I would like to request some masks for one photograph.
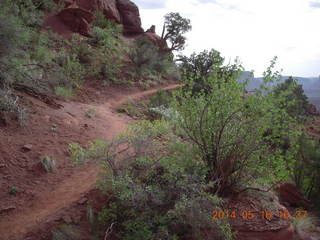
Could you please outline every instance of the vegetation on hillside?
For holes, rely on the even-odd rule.
[[[102,85],[128,83],[137,81],[146,88],[161,82],[165,78],[179,78],[175,65],[167,53],[161,53],[160,49],[148,39],[142,37],[137,39],[130,47],[125,44],[121,38],[122,26],[106,18],[102,12],[96,12],[94,20],[91,25],[92,37],[88,38],[75,34],[67,40],[60,36],[49,31],[42,31],[44,16],[47,12],[55,11],[60,7],[51,0],[31,1],[27,3],[21,1],[5,0],[0,2],[0,16],[1,20],[0,27],[0,102],[2,111],[7,111],[9,105],[11,104],[10,111],[16,112],[17,116],[24,114],[23,107],[18,108],[19,101],[11,90],[18,86],[20,91],[27,89],[29,94],[32,92],[34,96],[45,95],[55,97],[69,98],[75,95],[77,90],[81,89],[85,81],[89,76],[100,80]],[[14,101],[15,106],[10,103]]]

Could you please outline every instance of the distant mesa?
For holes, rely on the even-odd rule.
[[[295,79],[303,86],[304,91],[308,98],[310,103],[314,104],[317,108],[319,111],[320,109],[320,78],[318,77],[312,77],[308,78],[304,77],[292,77]],[[241,81],[249,80],[249,82],[247,88],[248,91],[251,91],[255,89],[258,89],[262,82],[263,82],[263,78],[261,77],[255,77],[252,73],[248,71],[244,71],[242,75],[239,79]],[[281,81],[284,81],[290,77],[288,76],[282,76]],[[311,110],[314,111],[314,109]]]

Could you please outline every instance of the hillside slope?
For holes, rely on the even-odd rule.
[[[100,167],[96,165],[85,166],[80,168],[70,168],[70,160],[62,160],[55,156],[59,167],[59,171],[48,176],[40,176],[38,172],[34,172],[39,175],[25,173],[22,179],[20,175],[15,176],[14,172],[21,174],[22,173],[13,166],[7,164],[4,171],[13,171],[10,176],[15,179],[15,184],[21,192],[14,196],[6,197],[7,193],[6,189],[13,183],[9,180],[6,184],[2,185],[2,190],[1,199],[5,199],[8,201],[1,201],[1,205],[0,210],[8,209],[12,206],[13,210],[1,216],[0,223],[1,240],[17,240],[22,239],[29,232],[35,230],[48,221],[54,220],[59,211],[78,201],[89,191],[94,187]],[[124,93],[118,93],[111,99],[101,104],[86,104],[75,102],[62,102],[63,108],[59,110],[53,111],[45,106],[33,109],[38,112],[32,117],[37,118],[43,116],[47,119],[53,119],[58,116],[61,116],[60,120],[56,123],[59,127],[56,137],[50,143],[45,146],[41,144],[46,142],[46,133],[39,130],[40,125],[34,125],[31,129],[38,132],[37,139],[32,138],[32,134],[26,134],[23,130],[9,133],[9,130],[0,131],[1,139],[23,139],[25,135],[30,143],[32,141],[32,148],[29,153],[25,153],[25,160],[31,164],[37,164],[31,152],[52,152],[53,150],[64,149],[64,154],[67,149],[66,143],[74,141],[78,137],[76,141],[84,143],[88,140],[101,139],[109,139],[124,131],[126,126],[130,120],[128,117],[121,116],[116,112],[116,108],[130,99],[137,99],[154,94],[158,89],[163,89],[167,90],[176,88],[180,85],[173,84],[165,87],[159,87],[145,91],[139,92],[134,92],[130,94]],[[15,159],[15,153],[19,152],[21,140],[18,140],[15,146],[10,146],[10,151],[13,165],[19,164],[19,159]],[[96,114],[93,120],[88,119],[85,115],[85,111],[94,107]],[[27,175],[27,182],[38,182],[38,184],[26,186],[23,179]],[[52,123],[50,120],[41,126],[49,128]],[[30,200],[30,193],[32,190],[33,196]]]

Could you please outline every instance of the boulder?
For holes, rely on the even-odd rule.
[[[294,240],[294,229],[292,225],[289,217],[285,218],[280,216],[279,212],[287,211],[287,209],[279,203],[276,199],[271,196],[273,199],[272,204],[272,208],[268,209],[265,208],[266,203],[270,203],[270,199],[259,198],[250,196],[240,196],[236,198],[229,201],[227,208],[235,213],[235,217],[228,218],[230,224],[233,230],[237,234],[235,239],[240,240]],[[262,213],[266,211],[270,213],[269,217],[267,218]],[[251,216],[250,218],[246,218],[245,216]],[[250,211],[250,215],[246,214]]]
[[[123,24],[124,28],[124,34],[141,34],[145,32],[141,26],[141,21],[138,7],[134,3],[129,0],[117,0],[117,7],[121,17],[121,23]]]
[[[90,30],[89,23],[93,21],[93,14],[88,11],[85,10],[80,8],[70,8],[70,7],[62,10],[56,15],[72,32],[81,34],[81,35],[89,37],[90,35]]]
[[[300,207],[309,208],[312,206],[311,205],[310,201],[306,199],[296,186],[290,183],[284,183],[280,185],[279,185],[277,189],[277,190],[279,194],[280,201],[285,204],[289,204],[289,206],[296,207]]]

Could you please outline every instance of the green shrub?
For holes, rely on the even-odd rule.
[[[138,78],[144,76],[148,71],[150,72],[155,71],[155,64],[158,62],[159,58],[158,50],[152,42],[146,37],[139,37],[134,41],[134,45],[129,52],[129,57],[133,65],[133,70],[135,74]]]
[[[76,165],[80,165],[85,164],[93,160],[97,161],[99,160],[107,153],[109,145],[105,141],[99,140],[94,140],[96,141],[89,142],[88,147],[87,149],[82,147],[79,143],[70,143],[68,147],[71,154],[71,157]]]
[[[286,98],[288,102],[292,102],[292,104],[284,106],[283,106],[290,116],[297,118],[297,120],[301,122],[301,123],[306,122],[308,115],[308,110],[309,106],[308,97],[306,96],[302,87],[302,85],[299,85],[296,80],[291,77],[290,77],[282,83],[278,84],[275,88],[274,90],[276,95],[278,95],[284,92],[289,92],[286,94]]]
[[[73,89],[69,88],[59,87],[55,87],[54,92],[55,90],[55,94],[62,97],[66,99],[71,98],[74,94],[74,93]]]
[[[63,86],[67,86],[75,88],[79,88],[81,87],[85,71],[83,66],[79,61],[78,57],[74,54],[70,54],[66,51],[62,50],[59,54],[58,59],[58,63],[61,67],[62,75],[65,79],[65,85]]]
[[[155,95],[151,96],[150,99],[149,106],[152,107],[161,107],[159,106],[169,107],[170,104],[172,100],[172,95],[170,91],[166,91],[161,89],[162,90],[158,90]]]
[[[98,27],[94,27],[92,32],[93,38],[87,41],[93,47],[92,52],[93,58],[91,59],[91,63],[89,67],[88,72],[96,76],[102,80],[104,85],[106,85],[109,83],[123,83],[124,81],[119,77],[122,67],[122,60],[121,56],[123,55],[124,45],[119,36],[119,30],[117,25],[107,20],[105,28]]]
[[[318,140],[311,137],[305,135],[301,135],[299,139],[298,146],[298,150],[296,155],[295,160],[292,165],[292,175],[293,180],[298,188],[304,193],[306,197],[314,201],[317,207],[320,208],[320,202],[318,198],[320,191],[319,180],[320,182],[320,145]]]
[[[122,25],[116,23],[115,21],[107,19],[102,11],[96,11],[94,14],[94,20],[92,23],[93,27],[98,27],[102,29],[108,29],[109,32],[112,33],[113,36],[117,38],[122,31],[123,31],[122,26]]]
[[[85,65],[89,65],[92,61],[93,55],[93,51],[91,45],[90,45],[83,39],[77,34],[73,34],[69,44],[70,44],[70,52],[75,55],[76,55],[79,60],[80,63]]]
[[[191,89],[178,91],[171,106],[177,114],[176,119],[173,123],[186,140],[198,149],[199,157],[207,167],[206,178],[208,182],[218,183],[212,190],[219,194],[226,195],[230,191],[240,191],[254,183],[264,185],[271,185],[278,180],[290,180],[290,171],[287,167],[294,159],[297,137],[300,132],[296,121],[280,108],[285,103],[286,99],[273,94],[273,90],[264,85],[265,92],[258,91],[249,95],[245,94],[246,83],[237,82],[239,70],[236,72],[226,72],[222,79],[220,73],[213,73],[207,78],[203,79],[205,88],[195,92]],[[278,80],[278,75],[272,72],[272,65],[265,73],[265,84]],[[281,147],[285,143],[285,139],[289,139],[290,143],[284,155]],[[189,79],[190,86],[194,86],[194,77]]]
[[[131,62],[131,74],[133,79],[139,79],[141,83],[147,87],[149,87],[154,84],[160,83],[164,77],[179,78],[178,72],[176,67],[170,58],[170,56],[166,53],[161,52],[159,48],[147,37],[143,37],[136,38],[131,49],[128,51],[128,56]]]
[[[1,90],[0,88],[0,111],[11,112],[15,113],[16,116],[20,125],[20,126],[24,126],[26,123],[28,117],[28,113],[26,109],[20,106],[18,102],[19,102],[19,98],[11,93],[10,91],[6,90]]]
[[[107,172],[101,180],[99,186],[101,190],[112,196],[112,201],[99,213],[98,218],[102,229],[105,229],[113,223],[115,223],[113,232],[116,236],[126,240],[141,239],[176,239],[190,235],[196,239],[206,239],[206,234],[201,230],[215,230],[217,239],[232,239],[232,234],[230,228],[226,222],[220,222],[212,223],[210,216],[212,209],[221,208],[223,203],[221,199],[206,190],[211,187],[206,184],[203,172],[203,167],[195,159],[193,148],[186,148],[181,141],[170,134],[168,123],[159,121],[152,123],[145,121],[131,127],[127,135],[122,135],[103,145],[107,147],[102,151],[93,151],[91,156],[87,153],[87,159],[99,160],[103,162],[106,167]],[[121,158],[121,166],[117,163]],[[83,152],[82,149],[76,152]]]
[[[17,16],[12,13],[12,8],[14,8],[12,1],[5,0],[0,2],[0,90],[8,87],[15,81],[23,79],[23,73],[21,69],[21,66],[25,57],[24,48],[28,46],[29,41],[31,32],[29,28],[25,26],[24,22]]]

